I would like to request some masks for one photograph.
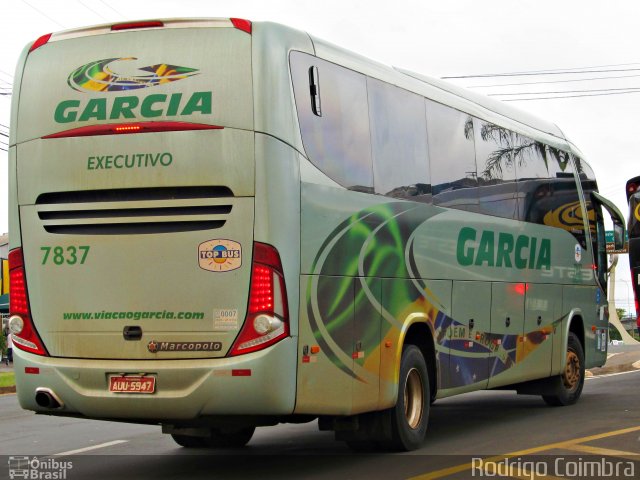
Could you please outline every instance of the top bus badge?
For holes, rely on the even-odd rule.
[[[201,243],[198,248],[198,259],[200,268],[210,271],[217,272],[228,272],[239,268],[242,264],[242,249],[240,243],[231,240],[223,239],[215,239]]]

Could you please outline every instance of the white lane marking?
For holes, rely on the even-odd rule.
[[[590,380],[608,377],[617,376],[627,374],[636,373],[640,372],[640,370],[632,370],[634,371],[619,372],[617,373],[607,374],[589,377],[586,377],[585,380]]]
[[[68,456],[86,452],[94,450],[128,442],[128,440],[116,440],[97,445],[95,445],[83,448],[54,454],[51,456]]]
[[[611,353],[607,354],[607,360],[614,356],[618,355],[621,352],[617,352],[615,353]]]

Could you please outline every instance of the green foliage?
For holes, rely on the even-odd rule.
[[[616,311],[619,319],[622,319],[626,314],[626,310],[621,308],[616,308]]]
[[[622,340],[621,334],[618,331],[615,327],[610,324],[609,325],[609,339],[612,340]]]
[[[3,358],[7,354],[6,347],[6,342],[7,342],[5,334],[4,333],[0,334],[0,352],[2,352]]]
[[[4,387],[15,386],[15,376],[13,372],[6,372],[4,373],[0,373],[0,387]]]

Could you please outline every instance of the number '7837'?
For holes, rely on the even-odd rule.
[[[58,246],[53,247],[49,246],[44,246],[39,248],[43,253],[41,265],[53,264],[58,265],[68,264],[69,265],[84,264],[88,255],[90,248],[89,246],[70,246],[66,247]]]

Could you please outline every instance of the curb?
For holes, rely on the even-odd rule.
[[[585,371],[585,377],[590,377],[618,373],[633,371],[633,370],[640,369],[640,359],[631,364],[629,363],[623,363],[616,365],[606,365],[602,367],[596,367]]]
[[[17,393],[16,392],[16,388],[14,384],[13,386],[0,387],[0,395]]]

